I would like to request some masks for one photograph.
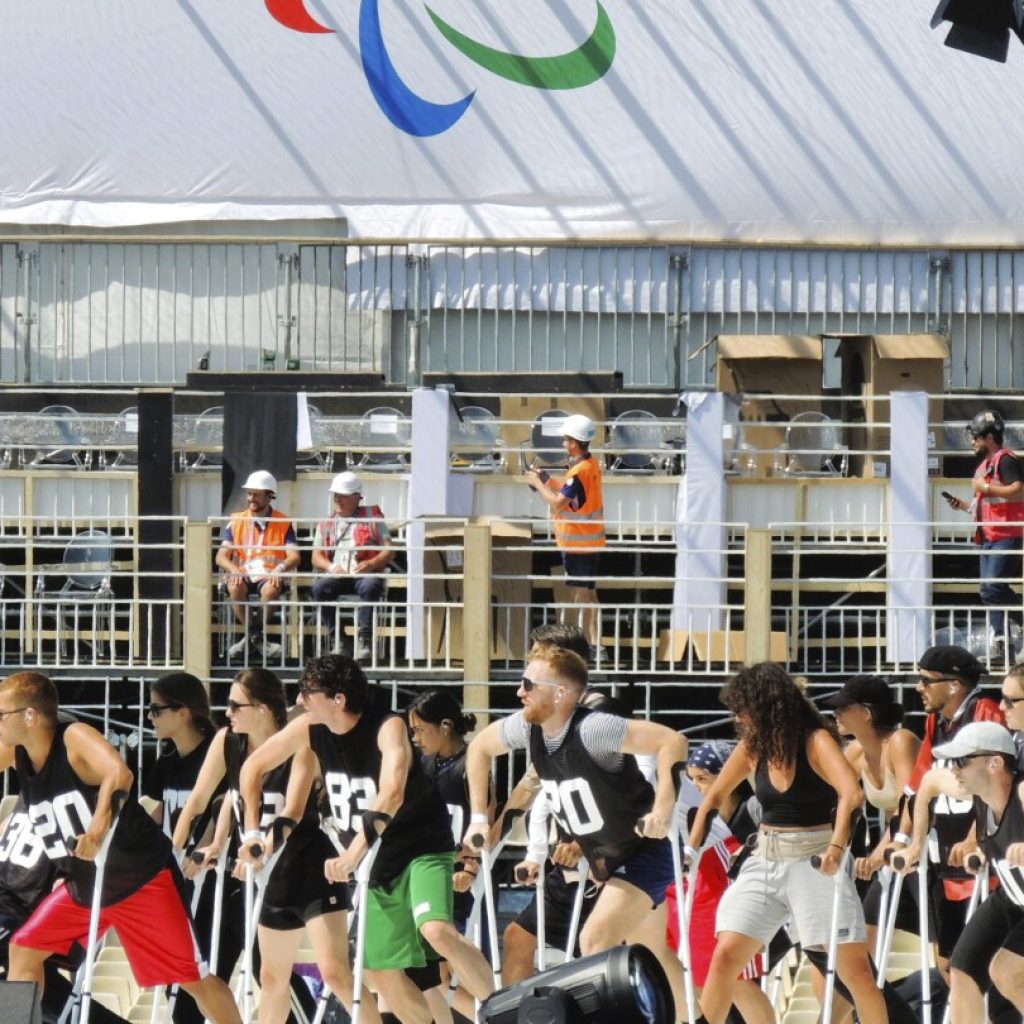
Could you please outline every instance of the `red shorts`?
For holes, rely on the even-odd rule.
[[[197,944],[191,921],[170,869],[165,868],[142,888],[122,901],[101,909],[99,935],[112,927],[116,929],[139,987],[196,982],[208,973]],[[69,894],[62,882],[37,908],[26,923],[11,938],[13,944],[63,955],[68,953],[75,942],[87,943],[91,907],[80,905]]]

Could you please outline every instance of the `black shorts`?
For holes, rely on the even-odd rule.
[[[914,933],[918,933],[919,923],[916,895],[917,878],[915,874],[904,879],[901,888],[896,920],[896,929]],[[869,885],[862,902],[866,924],[870,926],[881,926],[879,919],[882,889],[879,876],[876,872]]]
[[[989,970],[992,959],[1002,947],[1018,955],[1024,955],[1024,909],[1013,904],[1001,890],[996,890],[977,908],[970,921],[966,923],[950,959],[951,968],[966,974],[973,979],[983,993],[987,992],[991,985]]]
[[[939,876],[931,876],[930,885],[931,905],[929,915],[929,920],[932,938],[937,944],[939,955],[944,958],[950,958],[966,923],[966,914],[970,900],[966,899],[958,901],[947,899],[942,880]]]
[[[600,575],[600,552],[592,551],[581,553],[573,553],[562,551],[562,560],[565,571],[565,582],[568,586],[590,590],[596,589],[596,580]]]
[[[351,904],[348,887],[344,884],[328,882],[324,874],[324,862],[337,855],[327,836],[317,828],[314,835],[302,838],[301,844],[293,847],[286,846],[269,879],[259,918],[259,925],[278,930],[301,929],[311,919],[331,913],[351,910]],[[299,837],[294,834],[288,843]]]
[[[566,881],[562,868],[552,865],[550,861],[546,864],[544,892],[545,936],[546,944],[552,947],[564,949],[568,940],[572,912],[578,883]],[[537,902],[535,897],[517,917],[514,922],[531,935],[537,935]],[[585,881],[586,888],[581,912],[580,929],[592,910],[600,891],[600,886]],[[578,935],[574,955],[579,955]]]

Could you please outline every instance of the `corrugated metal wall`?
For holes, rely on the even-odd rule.
[[[715,353],[710,341],[719,334],[948,332],[952,343],[948,384],[959,389],[1024,387],[1024,354],[1016,337],[1018,312],[1024,311],[1024,251],[957,252],[602,245],[559,246],[296,244],[277,242],[62,243],[42,241],[0,245],[0,380],[25,383],[177,383],[208,354],[210,369],[284,368],[290,361],[308,369],[366,369],[382,372],[390,382],[413,384],[422,370],[536,371],[574,369],[621,369],[629,387],[700,386],[712,383]]]

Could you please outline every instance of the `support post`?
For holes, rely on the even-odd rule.
[[[492,589],[491,566],[492,542],[490,524],[475,522],[468,524],[465,531],[463,597],[463,662],[464,680],[463,707],[481,709],[489,707],[489,684],[492,643]],[[477,713],[477,723],[481,727],[486,724],[486,716]]]
[[[185,527],[185,591],[183,657],[184,669],[204,681],[210,677],[212,654],[213,579],[211,566],[212,554],[213,528],[209,522],[188,523]]]
[[[772,546],[771,531],[764,529],[749,529],[746,535],[746,574],[744,605],[745,661],[747,665],[770,660],[771,652],[771,562]]]

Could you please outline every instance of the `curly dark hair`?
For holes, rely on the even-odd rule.
[[[818,728],[826,728],[834,735],[832,727],[788,673],[778,663],[762,662],[742,669],[730,679],[721,692],[720,701],[735,715],[744,714],[749,721],[737,726],[738,734],[758,762],[767,761],[777,764],[792,764],[796,759],[798,750],[808,734]]]
[[[308,660],[298,681],[300,688],[304,686],[320,690],[328,697],[332,698],[340,693],[346,696],[346,710],[358,715],[367,709],[370,696],[370,687],[366,676],[359,664],[349,656],[332,654]]]

